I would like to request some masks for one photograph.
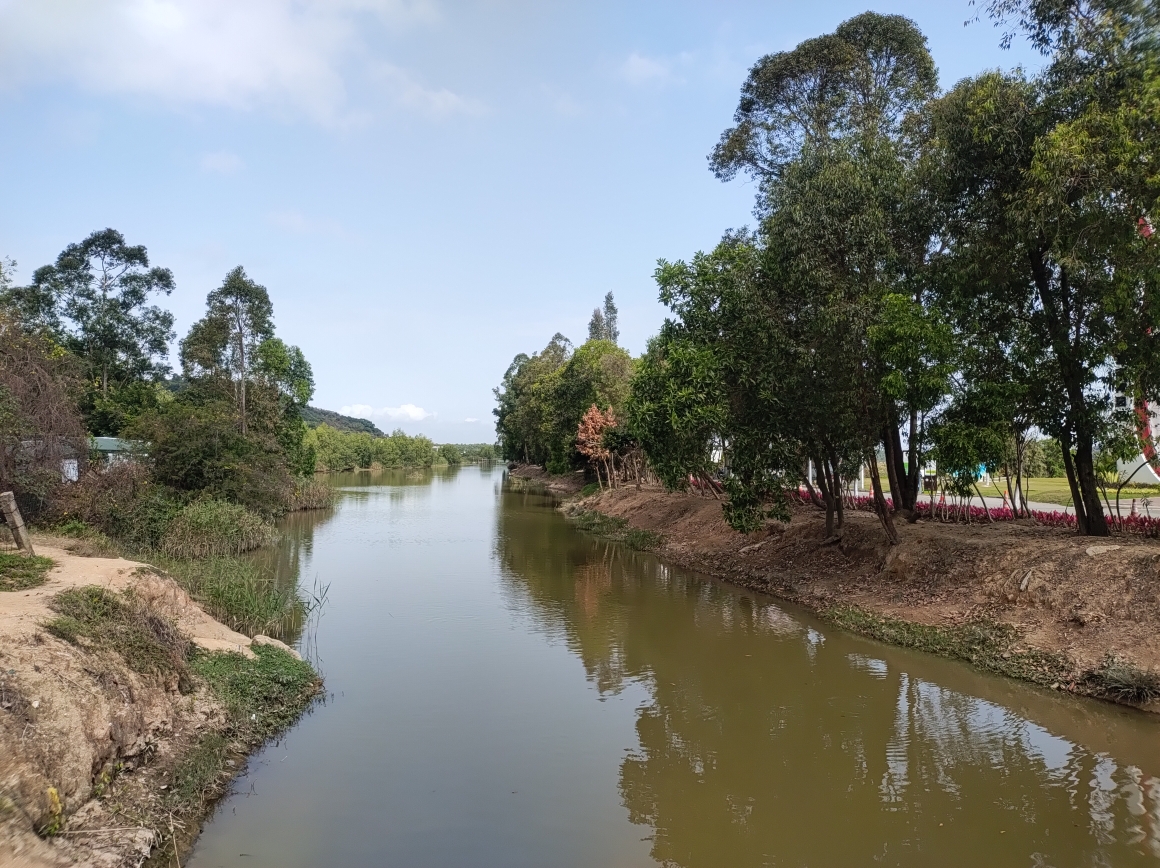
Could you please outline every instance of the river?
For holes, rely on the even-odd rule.
[[[668,566],[658,559],[577,533],[553,508],[549,496],[510,489],[501,469],[470,467],[445,472],[350,474],[334,477],[342,496],[333,512],[293,515],[270,567],[308,587],[329,584],[326,610],[299,642],[326,676],[327,697],[282,739],[257,755],[205,828],[188,861],[189,868],[333,866],[552,868],[815,866],[1123,866],[1160,864],[1160,725],[1143,714],[987,676],[959,664],[853,637],[786,605]]]

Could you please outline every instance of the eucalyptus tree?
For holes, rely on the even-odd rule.
[[[1110,398],[1117,389],[1141,401],[1160,398],[1160,252],[1151,237],[1149,220],[1160,191],[1155,169],[1158,155],[1157,4],[1143,0],[995,0],[986,11],[1015,32],[1022,30],[1049,60],[1037,76],[991,72],[960,83],[933,109],[933,129],[952,278],[944,297],[962,333],[977,333],[979,322],[1019,323],[1021,385],[1031,400],[1032,422],[1060,442],[1080,533],[1105,536],[1109,529],[1101,506],[1095,463],[1101,439],[1114,438],[1120,426]]]
[[[240,433],[246,434],[248,429],[247,387],[261,364],[258,349],[266,341],[274,337],[273,309],[267,289],[249,278],[239,265],[228,273],[221,286],[208,294],[206,315],[193,326],[181,345],[182,364],[187,377],[212,375],[229,377],[234,389]]]

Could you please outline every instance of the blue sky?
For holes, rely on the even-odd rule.
[[[722,185],[706,168],[706,156],[731,119],[746,71],[760,57],[825,32],[869,7],[860,2],[523,2],[519,0],[0,0],[0,255],[16,258],[18,281],[96,228],[112,225],[174,272],[178,288],[167,301],[181,334],[200,316],[206,294],[238,263],[271,291],[280,337],[303,348],[315,370],[318,406],[366,415],[382,427],[425,433],[442,442],[492,441],[491,392],[516,352],[539,350],[557,330],[580,342],[593,307],[611,290],[620,308],[622,344],[639,354],[664,317],[651,277],[657,258],[685,258],[714,244],[724,230],[752,222],[753,187],[743,179]],[[966,0],[876,3],[871,9],[910,16],[927,35],[944,87],[983,69],[1038,63],[1026,48],[1000,51],[999,34],[987,21],[963,25],[976,11]]]

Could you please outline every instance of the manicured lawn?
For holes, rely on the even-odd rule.
[[[1073,502],[1067,478],[1031,478],[1024,481],[1027,500],[1070,506]],[[1120,494],[1121,509],[1125,514],[1131,509],[1131,500],[1149,498],[1154,503],[1160,504],[1160,487],[1152,486],[1126,486]],[[980,487],[985,495],[1001,497],[1005,490],[1005,482],[1000,478],[994,478],[992,487]],[[1114,488],[1109,487],[1109,499],[1114,507]]]

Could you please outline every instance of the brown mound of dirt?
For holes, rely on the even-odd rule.
[[[164,770],[206,730],[224,728],[227,717],[217,701],[204,693],[180,694],[175,678],[147,677],[129,669],[118,654],[72,645],[44,631],[40,625],[54,617],[47,604],[59,591],[94,584],[116,592],[130,588],[153,611],[175,621],[186,636],[207,648],[248,653],[251,640],[210,618],[174,582],[141,564],[117,558],[80,557],[41,538],[34,541],[38,552],[56,561],[45,584],[32,590],[0,593],[0,866],[139,866],[157,840]],[[98,798],[116,782],[116,799]],[[56,836],[46,839],[37,834],[52,831]]]

